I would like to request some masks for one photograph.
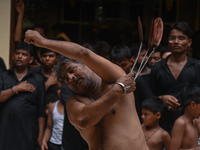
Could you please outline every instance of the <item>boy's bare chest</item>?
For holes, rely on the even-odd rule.
[[[193,147],[198,145],[198,132],[195,126],[193,125],[187,125],[183,138],[182,145],[185,146]]]

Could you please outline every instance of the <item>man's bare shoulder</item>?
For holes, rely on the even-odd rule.
[[[167,131],[162,128],[160,130],[161,135],[164,137],[168,136],[169,134]]]
[[[163,140],[164,139],[170,139],[170,134],[165,130],[161,128],[160,130],[160,134]]]
[[[183,116],[179,116],[181,117],[177,118],[174,124],[175,125],[181,127],[185,127],[186,126],[186,122]]]

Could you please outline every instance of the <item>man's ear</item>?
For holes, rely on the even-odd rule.
[[[157,119],[160,119],[161,117],[161,112],[157,112],[156,115]]]
[[[192,44],[192,39],[188,39],[188,46],[189,48]]]
[[[60,56],[58,55],[56,55],[56,62],[59,60]]]
[[[194,101],[191,101],[190,105],[188,106],[191,106],[192,109],[195,108],[196,104]]]
[[[134,58],[136,57],[132,57],[128,60],[132,63],[134,63],[136,59]]]
[[[31,64],[33,62],[34,58],[35,57],[30,57],[29,64]]]

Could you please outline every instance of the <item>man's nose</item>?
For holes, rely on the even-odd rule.
[[[177,38],[175,38],[174,43],[178,43],[179,41],[179,39]]]
[[[68,73],[68,79],[70,83],[73,83],[75,78],[74,74]]]
[[[22,58],[22,53],[19,53],[18,57],[21,58]]]
[[[141,118],[144,119],[146,117],[142,114]]]
[[[47,55],[46,60],[49,60],[49,56],[48,57]]]

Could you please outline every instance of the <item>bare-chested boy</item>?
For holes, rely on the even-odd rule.
[[[196,150],[200,149],[200,147],[198,147],[199,130],[199,126],[197,123],[199,122],[200,110],[200,87],[193,85],[191,85],[184,88],[181,95],[181,101],[184,108],[184,114],[177,119],[174,124],[172,131],[172,138],[170,146],[170,150],[176,150],[183,149],[192,150]]]
[[[163,150],[164,147],[167,150],[169,150],[170,146],[170,142],[171,138],[168,132],[161,128],[159,124],[159,121],[161,117],[161,113],[162,113],[164,109],[164,105],[160,99],[156,97],[155,98],[151,98],[147,99],[142,102],[142,118],[143,122],[142,126],[147,144],[150,150]]]
[[[148,150],[148,147],[145,141],[144,135],[135,109],[135,103],[133,93],[135,89],[134,74],[132,73],[126,75],[122,69],[116,65],[94,53],[86,48],[71,42],[50,40],[43,37],[37,32],[29,30],[26,33],[25,41],[36,46],[50,49],[59,53],[69,58],[83,62],[85,64],[77,63],[71,60],[65,60],[60,66],[60,76],[76,94],[69,98],[67,105],[68,116],[70,121],[77,129],[88,144],[90,150]]]

